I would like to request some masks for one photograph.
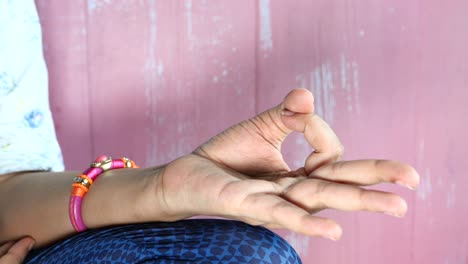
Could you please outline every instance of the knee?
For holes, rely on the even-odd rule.
[[[260,263],[283,264],[296,264],[301,263],[299,256],[289,243],[273,232],[265,228],[257,226],[252,226],[241,222],[233,221],[228,221],[232,228],[228,232],[217,235],[217,238],[224,241],[230,241],[228,249],[230,255],[238,261],[235,263]]]

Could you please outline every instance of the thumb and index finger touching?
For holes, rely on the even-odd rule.
[[[336,163],[342,156],[344,149],[339,139],[335,133],[325,121],[318,116],[314,114],[314,99],[312,93],[305,89],[295,89],[288,94],[280,105],[269,110],[274,112],[277,118],[281,120],[282,129],[288,132],[286,135],[294,131],[303,133],[306,141],[315,149],[306,160],[304,168],[307,174],[316,177],[334,181],[340,181],[354,183],[360,185],[372,185],[381,182],[393,182],[404,186],[414,190],[419,183],[419,175],[411,166],[395,161],[373,160],[359,160],[351,162],[342,162]],[[361,177],[354,177],[361,174]]]
[[[282,129],[289,134],[293,131],[303,133],[306,140],[314,149],[314,152],[310,154],[306,160],[304,168],[308,174],[320,166],[339,160],[343,153],[343,146],[335,133],[325,121],[314,113],[314,99],[312,93],[305,89],[294,89],[288,94],[280,105],[270,110],[275,116],[281,120]]]

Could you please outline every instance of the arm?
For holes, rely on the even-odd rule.
[[[34,237],[39,246],[74,233],[68,217],[68,202],[70,195],[72,178],[80,172],[26,172],[0,176],[0,244],[6,241],[13,240],[28,235]],[[102,174],[92,187],[84,199],[82,207],[82,214],[86,225],[90,228],[101,227],[106,225],[166,220],[163,212],[156,202],[153,188],[163,167],[158,168],[136,169],[124,169],[108,171]]]

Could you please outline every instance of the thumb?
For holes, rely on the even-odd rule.
[[[302,132],[304,127],[302,119],[297,118],[298,114],[312,115],[314,110],[314,99],[312,94],[309,90],[302,89],[295,89],[289,92],[280,104],[250,119],[250,121],[254,122],[261,132],[265,139],[279,147],[286,137],[293,131],[298,131]]]
[[[313,114],[314,110],[314,98],[312,94],[309,90],[302,88],[298,89],[295,89],[288,93],[280,106],[282,106],[282,115],[288,115],[293,113],[308,114]]]

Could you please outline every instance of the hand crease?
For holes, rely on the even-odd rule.
[[[278,129],[279,130],[284,134],[282,135],[286,135],[285,136],[289,134],[289,133],[285,131],[280,127],[272,116],[270,112],[271,111],[267,111],[267,113],[269,117]]]

